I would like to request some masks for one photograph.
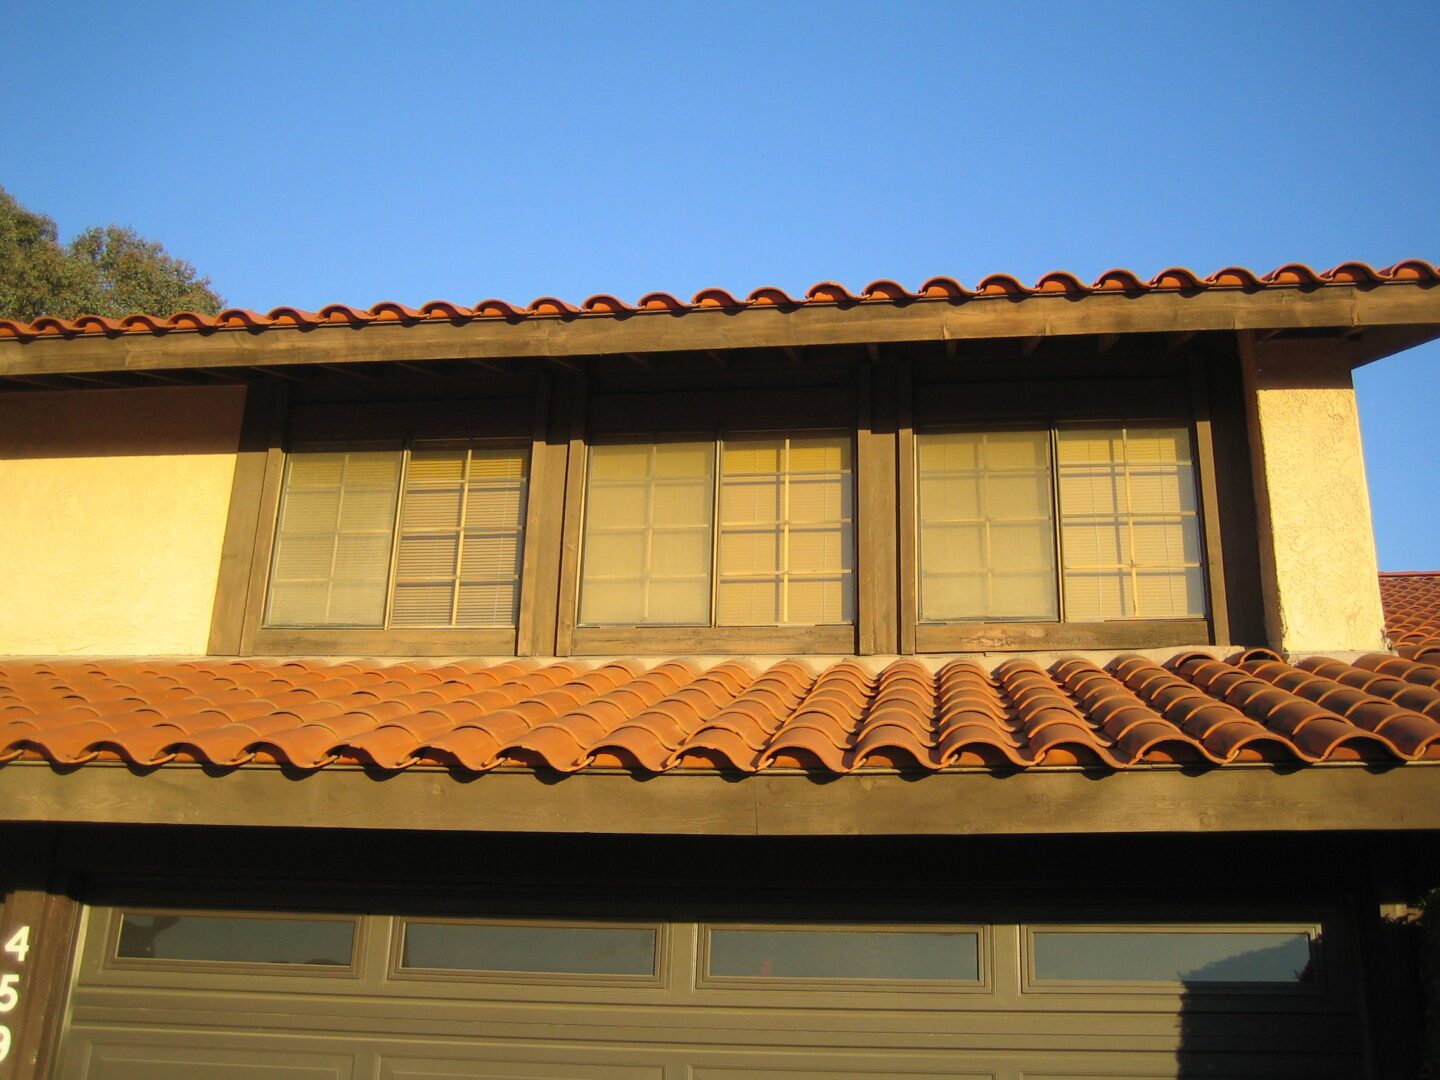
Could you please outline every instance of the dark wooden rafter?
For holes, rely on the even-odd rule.
[[[1191,343],[1198,336],[1198,331],[1185,331],[1165,335],[1165,353],[1172,354],[1179,352]]]

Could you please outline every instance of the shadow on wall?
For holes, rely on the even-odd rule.
[[[1250,1056],[1236,1044],[1242,1030],[1247,1039],[1272,1040],[1276,1030],[1265,1014],[1263,1004],[1238,1016],[1233,993],[1233,985],[1254,980],[1260,972],[1282,990],[1287,978],[1294,987],[1314,986],[1318,974],[1314,957],[1319,955],[1320,941],[1317,936],[1307,959],[1297,965],[1293,946],[1282,944],[1218,960],[1186,973],[1179,1014],[1180,1030],[1176,1075],[1181,1080],[1203,1077],[1269,1075],[1271,1066],[1262,1062],[1274,1052]],[[1339,1080],[1354,1060],[1336,1061],[1335,1080]],[[1288,1070],[1275,1075],[1301,1077],[1308,1073]],[[1284,1010],[1283,998],[1275,996],[1276,1011]],[[1303,1068],[1313,1068],[1321,1064],[1311,1059]]]
[[[18,392],[0,394],[0,460],[223,454],[235,452],[246,388],[231,386]]]

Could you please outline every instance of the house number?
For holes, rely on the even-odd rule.
[[[0,972],[0,1014],[11,1014],[21,1002],[20,973]],[[30,950],[30,926],[21,926],[3,947],[4,953],[12,957],[16,966],[24,966]],[[8,1024],[0,1023],[0,1063],[8,1059],[12,1042],[12,1031]]]

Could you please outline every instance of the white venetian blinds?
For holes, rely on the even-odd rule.
[[[269,599],[268,622],[274,625],[381,626],[384,620],[397,491],[402,462],[401,448],[294,452],[288,457]]]
[[[288,456],[266,624],[302,627],[512,627],[516,623],[528,477],[527,445],[461,441],[416,441],[412,446],[358,450],[298,449]]]
[[[1126,619],[1201,618],[1205,613],[1195,478],[1187,428],[1155,425],[1114,425],[1032,430],[922,433],[917,438],[920,619],[925,622],[1018,620],[1087,622]]]
[[[918,469],[921,620],[926,621],[971,620],[1055,620],[1058,616],[1058,597],[1055,571],[1049,436],[1045,431],[995,431],[924,434],[918,441]]]
[[[591,448],[580,600],[580,623],[593,626],[660,625],[740,626],[837,624],[854,621],[854,526],[850,439],[844,435],[763,436],[733,435],[722,440],[685,440],[596,445]]]
[[[819,625],[854,621],[854,566],[853,491],[849,437],[821,435],[727,438],[722,450],[716,623],[720,625]]]
[[[1119,427],[1115,428],[1061,428],[1056,434],[1063,575],[1068,617],[1073,620],[1202,617],[1205,610],[1195,480],[1188,432],[1180,428]]]
[[[710,607],[711,519],[713,500],[713,442],[672,441],[652,443],[602,444],[591,447],[580,610],[580,623],[592,625],[691,625],[708,623]]]
[[[410,452],[400,513],[391,626],[513,627],[518,609],[528,454],[525,447],[459,443],[416,443]]]

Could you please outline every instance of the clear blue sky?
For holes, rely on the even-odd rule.
[[[777,285],[796,290],[832,277],[856,288],[882,275],[912,285],[941,272],[970,283],[995,270],[1032,280],[1053,267],[1092,277],[1117,264],[1147,275],[1174,263],[1205,273],[1234,262],[1262,271],[1291,260],[1322,268],[1353,257],[1381,266],[1409,256],[1440,260],[1440,98],[1435,82],[1440,4],[775,4],[540,5],[78,4],[11,4],[0,76],[0,185],[71,234],[90,224],[127,223],[198,266],[232,304],[256,308],[347,301],[565,297]],[[1382,568],[1440,568],[1440,342],[1364,369],[1357,375]]]

